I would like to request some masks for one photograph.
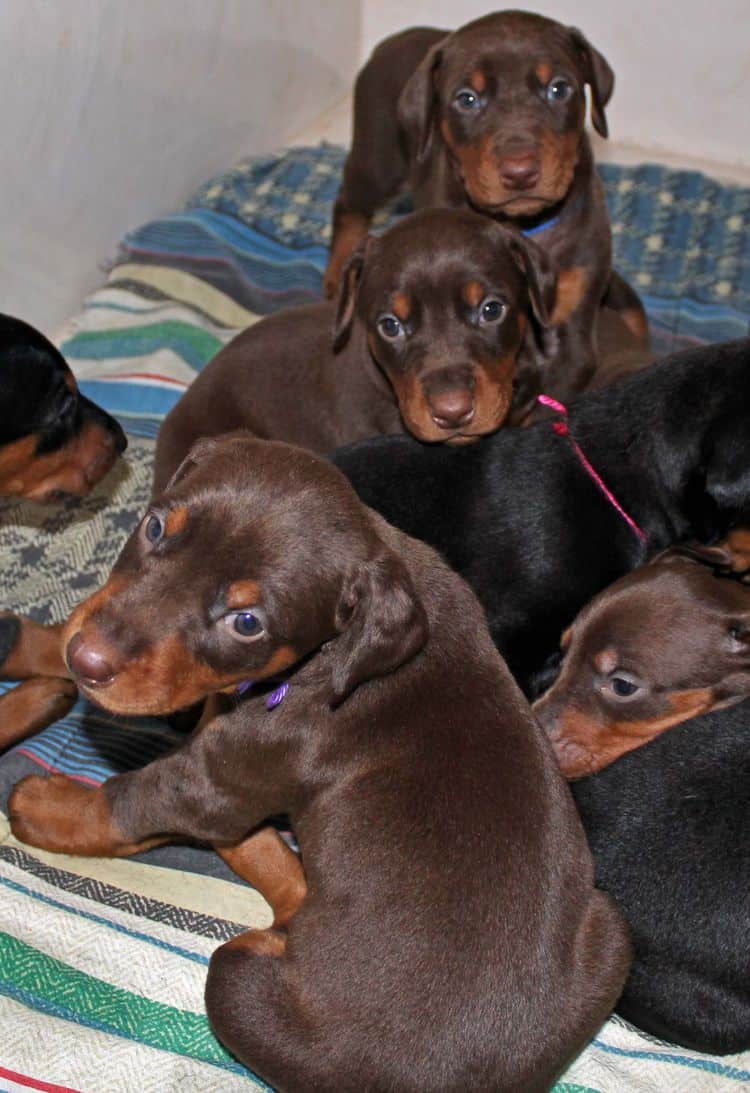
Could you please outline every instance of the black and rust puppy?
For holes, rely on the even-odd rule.
[[[611,273],[611,233],[602,184],[595,170],[590,144],[585,134],[586,84],[590,87],[592,124],[599,134],[608,135],[604,109],[612,93],[615,78],[605,58],[575,29],[530,12],[506,11],[485,16],[452,32],[435,28],[413,28],[382,41],[359,76],[355,87],[353,141],[334,211],[331,256],[326,276],[326,292],[333,296],[347,258],[365,234],[374,211],[407,182],[418,206],[468,207],[531,232],[561,272],[553,318],[566,342],[556,364],[568,386],[563,398],[587,385],[596,363],[595,332],[597,310],[603,297],[620,312],[645,347],[648,326],[638,297],[620,277]]]
[[[74,377],[61,354],[42,334],[21,320],[0,314],[0,496],[21,497],[37,501],[51,501],[62,495],[84,496],[106,473],[126,446],[125,434],[111,416],[80,394]]]
[[[748,747],[749,701],[732,708],[705,714],[672,729],[592,776],[571,785],[594,854],[597,883],[614,897],[632,929],[635,962],[617,1010],[646,1032],[699,1051],[721,1054],[750,1050],[750,981],[747,968],[750,939],[747,894],[750,889],[750,751]]]
[[[750,587],[726,575],[717,580],[717,566],[729,571],[748,568],[750,536],[740,528],[721,545],[672,549],[612,584],[586,606],[563,636],[564,663],[552,687],[534,705],[535,715],[550,736],[563,773],[570,779],[592,774],[674,726],[703,713],[737,703],[750,696]],[[742,548],[738,554],[734,545],[740,537]]]
[[[470,211],[431,210],[405,218],[380,237],[369,237],[347,268],[337,306],[325,303],[290,309],[268,317],[240,334],[211,361],[166,419],[158,438],[154,488],[163,487],[195,439],[243,428],[264,439],[284,440],[323,453],[358,439],[408,430],[423,442],[463,442],[498,429],[510,414],[516,386],[515,411],[528,410],[528,398],[539,390],[545,365],[544,332],[556,284],[547,259],[533,243]]]
[[[571,407],[568,421],[540,422],[522,430],[505,430],[465,448],[425,447],[406,437],[377,438],[338,452],[335,458],[364,500],[402,530],[435,546],[470,583],[485,606],[492,636],[522,685],[534,694],[534,676],[559,647],[559,636],[592,596],[656,552],[681,540],[711,541],[750,514],[750,341],[745,339],[679,353],[599,392],[581,397]]]
[[[94,792],[61,776],[23,779],[8,805],[14,834],[35,845],[71,853],[125,855],[176,836],[212,842],[239,871],[278,892],[281,873],[289,876],[272,929],[247,933],[221,947],[212,958],[207,987],[207,1012],[218,1035],[241,1060],[282,1090],[545,1090],[614,1005],[627,970],[630,953],[622,921],[607,898],[593,888],[590,853],[554,755],[489,638],[480,606],[466,585],[426,546],[409,540],[361,505],[345,480],[328,462],[298,448],[236,436],[199,443],[128,542],[106,586],[77,609],[68,624],[66,657],[84,692],[112,712],[162,713],[219,691],[235,693],[233,710],[199,729],[179,750],[139,771],[115,777]],[[289,812],[301,849],[305,878],[276,845],[264,870],[267,846],[258,853],[256,826],[276,812]]]

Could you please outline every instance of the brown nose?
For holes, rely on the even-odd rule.
[[[452,429],[465,425],[473,418],[475,411],[475,405],[472,391],[465,387],[458,387],[428,395],[428,401],[432,418],[441,428]]]
[[[105,644],[95,639],[85,639],[81,630],[69,640],[65,653],[65,658],[69,668],[75,677],[82,682],[101,686],[112,680],[115,674],[111,652]]]
[[[501,177],[508,188],[522,190],[530,189],[538,182],[540,175],[540,165],[534,153],[520,153],[513,155],[507,155],[503,157],[500,166]]]

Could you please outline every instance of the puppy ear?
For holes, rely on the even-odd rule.
[[[582,76],[585,82],[589,84],[591,91],[591,120],[596,131],[603,137],[608,137],[608,128],[604,108],[610,100],[614,86],[614,73],[605,58],[590,44],[581,31],[574,27],[569,27],[569,32],[574,44],[580,55]]]
[[[540,326],[545,327],[550,325],[552,312],[554,308],[557,284],[557,273],[546,253],[531,240],[518,233],[505,230],[512,257],[526,278],[532,311]]]
[[[191,469],[206,458],[217,447],[218,437],[202,437],[195,441],[188,452],[161,491],[166,492],[188,475]]]
[[[722,709],[739,703],[750,697],[750,670],[732,672],[711,688],[714,701],[709,709]]]
[[[342,272],[335,315],[332,346],[334,353],[345,347],[350,335],[354,318],[358,293],[364,267],[366,252],[372,237],[367,235],[358,245],[347,262]]]
[[[728,525],[745,522],[750,514],[750,434],[745,413],[740,410],[726,415],[715,423],[704,441],[705,463],[704,491],[714,512],[704,516],[713,516],[714,525],[725,529]],[[695,525],[701,527],[700,536],[708,538],[700,524]]]
[[[335,658],[332,675],[332,707],[338,706],[361,684],[373,678],[389,674],[416,654],[424,645],[428,636],[428,625],[424,608],[416,593],[406,567],[394,553],[385,550],[375,558],[356,567],[346,578],[337,607],[335,623],[341,635],[334,642]]]
[[[398,100],[397,109],[398,122],[406,132],[411,147],[418,163],[422,163],[431,149],[435,124],[436,93],[435,76],[442,62],[444,39],[432,47],[407,82]]]

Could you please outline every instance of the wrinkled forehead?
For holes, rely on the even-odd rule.
[[[523,277],[500,230],[491,231],[469,219],[454,219],[447,217],[431,219],[421,225],[393,231],[375,241],[372,254],[368,255],[362,282],[362,291],[369,302],[375,303],[394,293],[415,293],[421,296],[438,297],[446,292],[459,291],[464,284],[472,280],[495,283],[500,279],[511,287],[517,287]]]
[[[449,38],[442,52],[442,60],[439,72],[441,85],[445,89],[457,80],[466,79],[473,83],[472,76],[480,83],[482,78],[492,77],[502,85],[523,79],[534,74],[544,82],[544,74],[549,80],[559,66],[567,74],[580,70],[579,53],[567,29],[560,24],[549,22],[538,24],[512,18],[502,20],[499,16],[497,24],[477,25]],[[548,75],[535,70],[546,65],[551,67]],[[484,88],[475,87],[479,92]]]

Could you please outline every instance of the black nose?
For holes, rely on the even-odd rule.
[[[115,672],[112,662],[111,650],[102,642],[91,638],[84,638],[83,633],[79,631],[69,640],[65,653],[65,658],[69,668],[76,678],[85,683],[91,683],[101,685],[113,679]]]
[[[532,153],[520,153],[504,156],[500,165],[500,174],[503,181],[508,188],[522,190],[530,189],[538,182],[540,175],[540,166],[537,157]]]

